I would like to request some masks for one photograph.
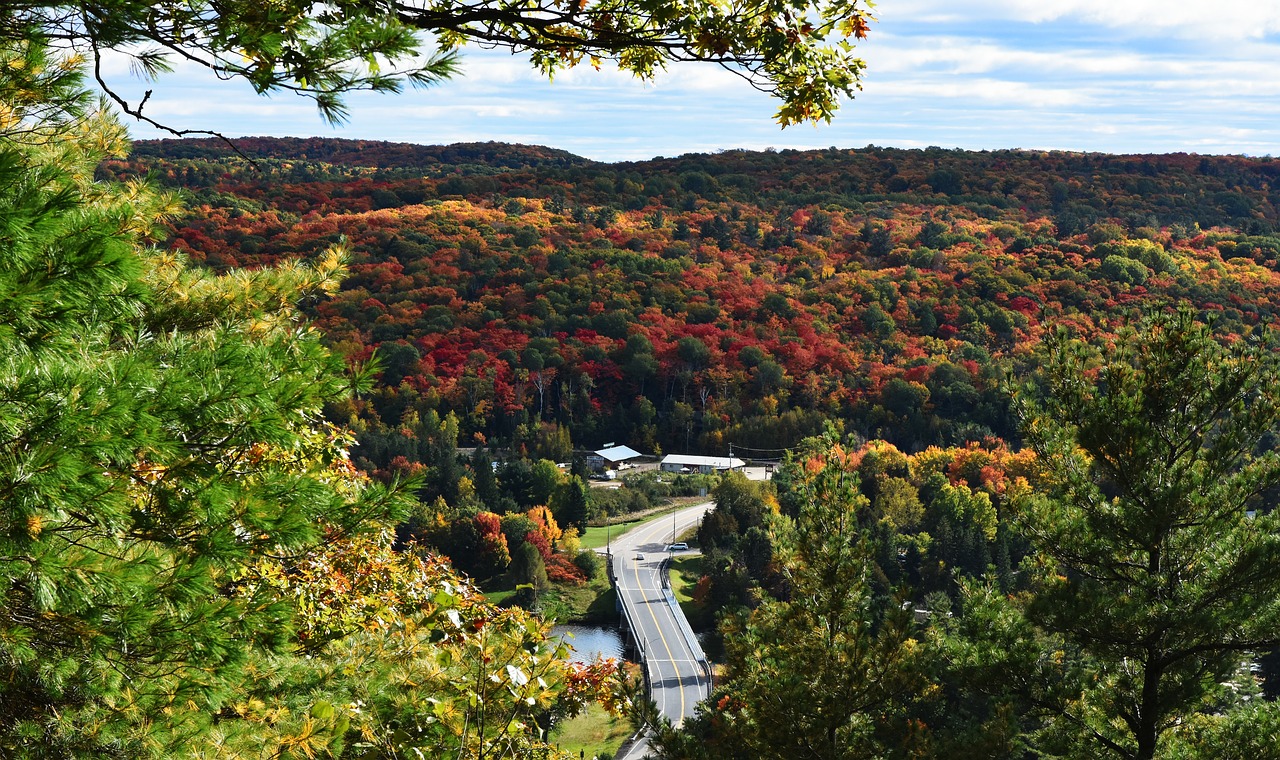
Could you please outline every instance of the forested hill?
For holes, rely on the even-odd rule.
[[[120,177],[143,173],[190,190],[188,215],[173,222],[170,245],[215,268],[260,265],[314,254],[345,237],[354,251],[352,272],[339,296],[309,308],[337,350],[359,360],[380,349],[383,387],[352,409],[334,410],[363,428],[361,453],[374,470],[417,457],[430,413],[458,415],[464,441],[487,440],[555,455],[567,447],[627,442],[646,451],[724,452],[728,445],[774,449],[816,432],[827,418],[912,451],[936,443],[1015,437],[1001,381],[1033,364],[1045,329],[1064,324],[1093,339],[1105,339],[1130,312],[1174,299],[1217,314],[1218,327],[1240,336],[1273,319],[1280,305],[1277,161],[1250,158],[882,149],[718,153],[622,164],[593,163],[552,149],[493,144],[426,147],[340,140],[252,138],[239,143],[253,163],[210,141],[141,142],[131,160],[107,163],[102,172]]]
[[[413,169],[443,167],[456,171],[481,167],[500,170],[549,166],[572,166],[589,164],[588,160],[564,151],[538,146],[529,146],[490,142],[430,146],[382,141],[321,138],[244,137],[235,139],[233,146],[218,138],[140,141],[134,144],[134,156],[164,160],[199,159],[214,161],[239,157],[254,160],[270,159],[315,162],[331,166],[394,169]]]
[[[224,160],[237,158],[236,151],[256,162],[264,177],[280,174],[273,161],[310,163],[330,171],[337,167],[381,170],[384,175],[407,176],[420,169],[455,174],[484,174],[521,169],[575,168],[616,183],[638,173],[647,179],[667,175],[698,195],[732,200],[795,203],[888,200],[935,205],[993,206],[997,209],[1018,209],[1051,215],[1060,233],[1073,234],[1099,219],[1121,219],[1131,226],[1183,224],[1204,226],[1233,225],[1252,233],[1273,231],[1280,220],[1279,160],[1186,154],[1140,155],[1022,151],[974,152],[933,148],[914,150],[870,147],[856,150],[753,152],[738,150],[629,163],[600,164],[558,149],[491,142],[433,146],[349,139],[248,137],[235,140],[235,150],[217,138],[137,141],[133,155],[161,161],[188,159]],[[595,182],[574,189],[594,201],[635,204],[628,187]],[[647,185],[641,195],[653,196],[655,187]],[[572,180],[576,173],[554,178]]]

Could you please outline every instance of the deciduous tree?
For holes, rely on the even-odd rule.
[[[598,0],[573,4],[546,2],[457,4],[449,1],[357,0],[254,2],[95,0],[72,2],[13,0],[0,9],[0,35],[13,39],[37,33],[91,56],[98,71],[103,54],[110,49],[130,56],[140,71],[151,78],[168,70],[175,59],[203,66],[220,77],[244,79],[261,93],[288,89],[314,98],[324,118],[340,122],[347,114],[341,95],[356,89],[398,91],[404,82],[423,86],[457,71],[456,50],[472,42],[527,55],[534,68],[548,75],[584,63],[598,67],[605,59],[641,78],[651,78],[669,63],[701,61],[721,65],[783,101],[776,116],[781,123],[831,119],[840,98],[853,96],[865,64],[854,55],[851,41],[865,37],[871,16],[857,0],[762,0],[726,5],[706,0],[685,0],[679,4],[651,5],[630,0]],[[146,98],[135,104],[116,99],[125,111],[142,118]],[[423,57],[419,31],[429,36],[435,51]]]
[[[566,645],[549,634],[549,624],[519,609],[496,609],[439,557],[391,550],[391,532],[372,532],[341,539],[284,563],[269,559],[254,566],[245,579],[245,588],[264,586],[291,601],[301,612],[299,632],[303,648],[289,656],[251,659],[247,692],[225,715],[205,756],[212,758],[243,756],[444,757],[493,760],[531,757],[568,760],[544,739],[543,728],[549,719],[572,715],[588,703],[602,698],[611,709],[617,666],[603,659],[586,666],[571,662]]]

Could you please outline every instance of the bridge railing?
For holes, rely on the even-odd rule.
[[[625,595],[617,592],[618,604],[622,618],[623,627],[629,635],[636,650],[639,662],[646,666],[647,644],[639,634],[631,615],[631,611],[626,601]],[[609,566],[609,575],[612,586],[617,590],[617,580],[612,555],[610,555]],[[647,666],[645,672],[646,683],[648,680]]]
[[[690,652],[693,658],[703,670],[708,684],[707,692],[709,696],[713,683],[713,672],[709,662],[697,638],[690,625],[687,617],[679,605],[670,586],[670,557],[662,561],[659,570],[663,588],[665,601],[671,609]]]
[[[663,589],[664,600],[671,610],[692,657],[702,671],[707,685],[706,695],[709,695],[714,685],[714,672],[699,642],[670,587],[670,557],[660,563],[659,572]],[[622,625],[632,642],[637,654],[637,659],[641,665],[646,691],[651,691],[652,681],[650,667],[647,659],[648,643],[640,633],[632,618],[632,611],[624,594],[618,592],[618,605],[620,612]],[[609,577],[615,589],[617,588],[617,577],[611,554],[608,563]]]

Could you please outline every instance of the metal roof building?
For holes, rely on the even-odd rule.
[[[587,465],[594,469],[599,469],[620,464],[644,455],[627,446],[613,446],[592,452],[587,458]]]
[[[705,474],[709,474],[718,471],[737,469],[744,467],[746,462],[735,457],[720,457],[670,454],[664,457],[661,463],[661,470],[668,472],[694,471]]]

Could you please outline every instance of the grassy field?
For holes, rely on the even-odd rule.
[[[671,564],[670,580],[672,591],[694,630],[704,630],[710,627],[712,623],[705,609],[693,600],[692,593],[697,582],[702,575],[704,559],[700,554],[674,557]]]
[[[589,549],[596,549],[605,547],[608,539],[612,537],[617,537],[646,520],[648,516],[636,517],[615,523],[609,526],[592,526],[587,528],[581,537],[581,547]]]
[[[501,590],[489,591],[484,592],[484,596],[489,603],[499,606],[503,605],[506,601],[516,593],[514,589],[499,589]]]
[[[607,539],[619,536],[639,524],[661,515],[707,501],[707,497],[676,497],[671,499],[669,504],[653,509],[628,515],[614,516],[610,526],[589,526],[581,537],[581,547],[592,549],[605,547]]]
[[[622,743],[632,732],[632,727],[626,718],[616,718],[608,715],[600,705],[591,705],[588,709],[578,716],[556,726],[551,733],[551,741],[575,757],[591,758],[602,753],[616,754]]]
[[[692,592],[694,586],[703,573],[703,566],[704,558],[700,555],[687,555],[674,557],[671,564],[671,588],[677,600],[681,602],[692,601]]]

